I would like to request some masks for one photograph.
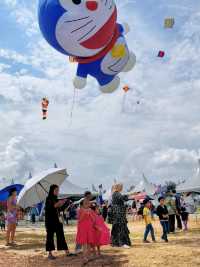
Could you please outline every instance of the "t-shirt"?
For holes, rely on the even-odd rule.
[[[54,205],[58,202],[57,198],[48,198],[47,196],[45,207],[45,226],[48,228],[53,228],[58,227],[56,226],[60,223],[59,220],[59,214],[58,210]]]
[[[169,215],[172,215],[176,214],[176,198],[173,196],[167,196],[165,200],[166,205],[168,210]]]
[[[144,206],[143,213],[144,219],[146,224],[151,224],[152,222],[151,212],[149,208],[145,207]]]
[[[164,206],[159,205],[157,208],[157,214],[159,217],[160,221],[168,221],[168,218],[164,218],[163,215],[168,215],[168,210],[165,204]]]

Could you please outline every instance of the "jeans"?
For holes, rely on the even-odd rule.
[[[149,232],[151,233],[152,240],[155,241],[155,237],[154,230],[152,224],[147,224],[146,227],[144,235],[144,241],[146,241],[148,236]]]
[[[163,234],[161,238],[164,240],[167,240],[168,227],[169,227],[168,221],[160,221],[161,225],[163,229]]]

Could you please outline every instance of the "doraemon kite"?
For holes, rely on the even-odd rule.
[[[121,72],[128,72],[134,67],[136,60],[135,55],[129,51],[124,35],[130,30],[127,24],[122,25],[117,23],[117,9],[114,0],[39,0],[39,25],[44,37],[50,45],[63,54],[74,57],[78,63],[78,67],[76,76],[74,80],[74,87],[80,89],[86,86],[87,80],[87,76],[90,75],[96,79],[100,86],[100,90],[105,93],[110,93],[118,88],[120,81],[118,74]]]

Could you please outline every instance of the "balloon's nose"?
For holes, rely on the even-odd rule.
[[[87,0],[86,3],[87,10],[88,9],[91,11],[95,11],[98,7],[98,2],[94,0]]]

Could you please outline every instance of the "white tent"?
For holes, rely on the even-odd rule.
[[[110,189],[106,190],[106,191],[103,195],[103,199],[105,200],[109,200],[111,198],[112,194],[112,190]]]
[[[145,192],[148,194],[146,195],[154,195],[154,194],[156,190],[154,185],[149,182],[147,178],[146,178],[144,174],[143,175],[142,179],[139,183],[133,190],[132,193]]]
[[[200,192],[200,159],[198,159],[198,166],[195,173],[192,178],[187,180],[182,184],[180,184],[177,188],[177,192]]]
[[[65,180],[61,187],[60,188],[60,194],[65,196],[68,197],[72,196],[77,195],[79,196],[84,194],[87,189],[74,184],[68,180]]]

